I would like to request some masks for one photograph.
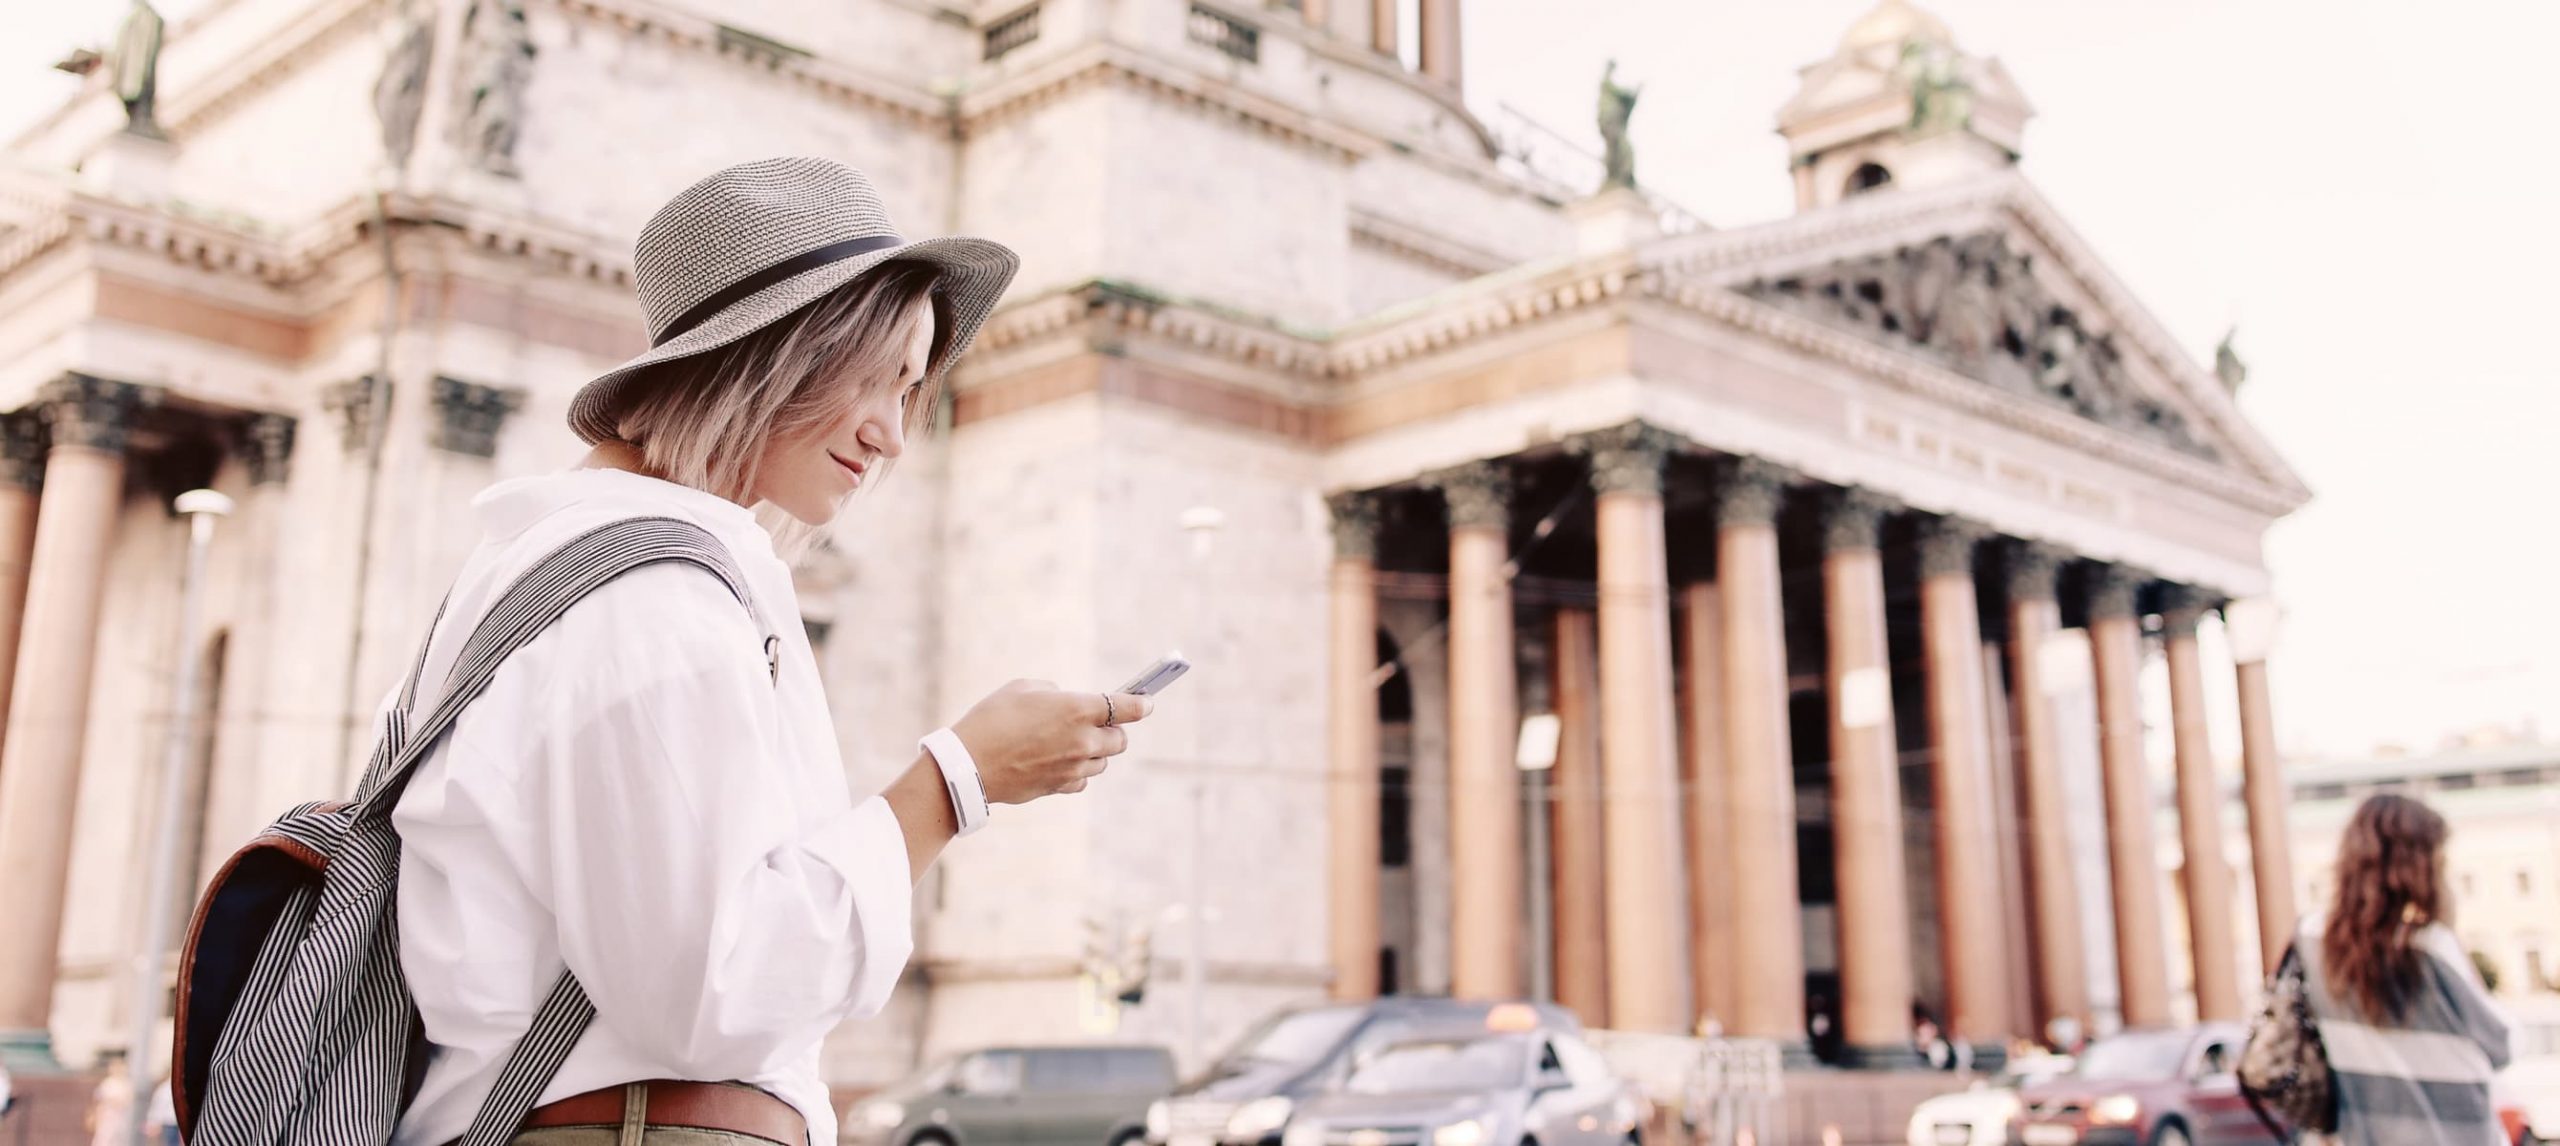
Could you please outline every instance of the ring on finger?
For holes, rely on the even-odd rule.
[[[1101,694],[1106,706],[1106,716],[1102,726],[1106,728],[1116,727],[1116,707],[1110,695],[1106,694]]]

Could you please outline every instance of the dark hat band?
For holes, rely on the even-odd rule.
[[[715,293],[687,311],[652,340],[652,347],[661,346],[700,325],[722,310],[774,285],[814,269],[861,255],[904,245],[907,240],[892,234],[851,239],[819,247],[773,265],[746,277]]]

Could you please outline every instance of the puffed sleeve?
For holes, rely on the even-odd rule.
[[[878,1012],[911,952],[911,876],[901,827],[885,801],[835,798],[836,807],[808,806],[805,760],[788,759],[778,734],[778,700],[754,622],[723,586],[697,568],[661,565],[626,575],[574,607],[544,639],[558,650],[548,682],[553,694],[530,755],[547,821],[536,887],[557,917],[561,954],[608,1024],[636,1047],[708,1077],[745,1077],[806,1052],[846,1017]]]

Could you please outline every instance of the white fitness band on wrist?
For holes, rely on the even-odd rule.
[[[928,734],[919,741],[919,748],[933,757],[943,776],[958,827],[956,837],[966,837],[985,825],[991,813],[974,759],[965,746],[950,728],[942,728]]]

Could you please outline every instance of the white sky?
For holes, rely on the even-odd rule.
[[[2547,54],[2560,40],[2560,3],[2481,0],[1923,0],[1971,50],[2000,56],[2039,110],[2025,143],[2027,173],[2191,351],[2203,358],[2234,318],[2253,374],[2241,402],[2310,483],[2319,499],[2270,534],[2269,561],[2291,618],[2274,666],[2282,741],[2291,752],[2355,753],[2388,741],[2421,748],[2478,725],[2532,723],[2560,734],[2560,593],[2548,587],[2560,548],[2552,494],[2560,488],[2560,379],[2548,341],[2560,327],[2560,201]],[[1793,206],[1782,148],[1770,125],[1800,66],[1823,57],[1872,0],[1466,0],[1466,68],[1472,101],[1508,103],[1596,147],[1591,100],[1605,59],[1645,87],[1633,129],[1644,180],[1722,227],[1776,218]],[[41,112],[70,82],[46,67],[73,43],[103,41],[123,0],[12,0],[0,46],[0,138]],[[161,0],[173,20],[200,0]]]

